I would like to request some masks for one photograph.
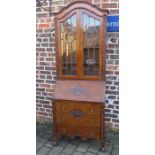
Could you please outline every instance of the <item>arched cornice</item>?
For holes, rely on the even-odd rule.
[[[83,9],[87,10],[92,13],[96,14],[96,15],[101,17],[108,14],[109,12],[108,10],[99,8],[96,6],[87,1],[81,0],[77,0],[79,1],[75,1],[66,6],[61,10],[57,13],[54,13],[54,15],[56,19],[60,19],[62,18],[71,12],[77,9]]]

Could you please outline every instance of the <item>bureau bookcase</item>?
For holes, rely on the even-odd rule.
[[[53,111],[54,133],[54,143],[57,144],[62,136],[68,136],[69,138],[73,138],[79,136],[84,140],[91,139],[95,139],[99,141],[104,148],[104,113],[105,79],[105,69],[106,49],[105,44],[106,22],[106,18],[108,11],[100,9],[88,2],[79,0],[71,3],[65,7],[59,12],[55,14],[56,43],[57,59],[57,67],[58,77],[56,81],[54,90],[53,99]]]

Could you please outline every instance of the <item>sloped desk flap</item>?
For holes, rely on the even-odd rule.
[[[55,86],[54,90],[53,99],[67,100],[82,101],[99,102],[104,102],[105,90],[105,82],[103,81],[99,81],[75,80],[57,80]]]

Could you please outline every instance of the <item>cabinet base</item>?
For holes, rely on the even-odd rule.
[[[70,136],[63,135],[59,136],[61,135],[55,135],[52,140],[53,145],[56,146],[57,146],[62,138],[63,137],[67,137],[67,141],[70,143],[72,139],[74,139],[78,137],[82,140],[86,142],[91,139],[92,141],[92,139],[95,140],[100,143],[100,149],[101,151],[105,151],[105,141],[103,140],[97,140],[93,138],[84,138],[80,136],[68,137]]]

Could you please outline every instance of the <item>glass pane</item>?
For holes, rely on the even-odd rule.
[[[83,30],[85,31],[88,27],[89,20],[89,16],[85,14],[83,14]]]
[[[99,33],[100,21],[95,19],[96,18],[86,15],[88,14],[83,13],[83,45],[84,45],[83,48],[84,60],[83,58],[84,71],[84,75],[91,76],[98,76],[99,74]]]
[[[73,16],[69,18],[65,21],[61,23],[61,43],[62,59],[62,75],[75,75],[77,74],[76,69],[76,39],[77,41],[76,34],[76,15],[73,15]]]

